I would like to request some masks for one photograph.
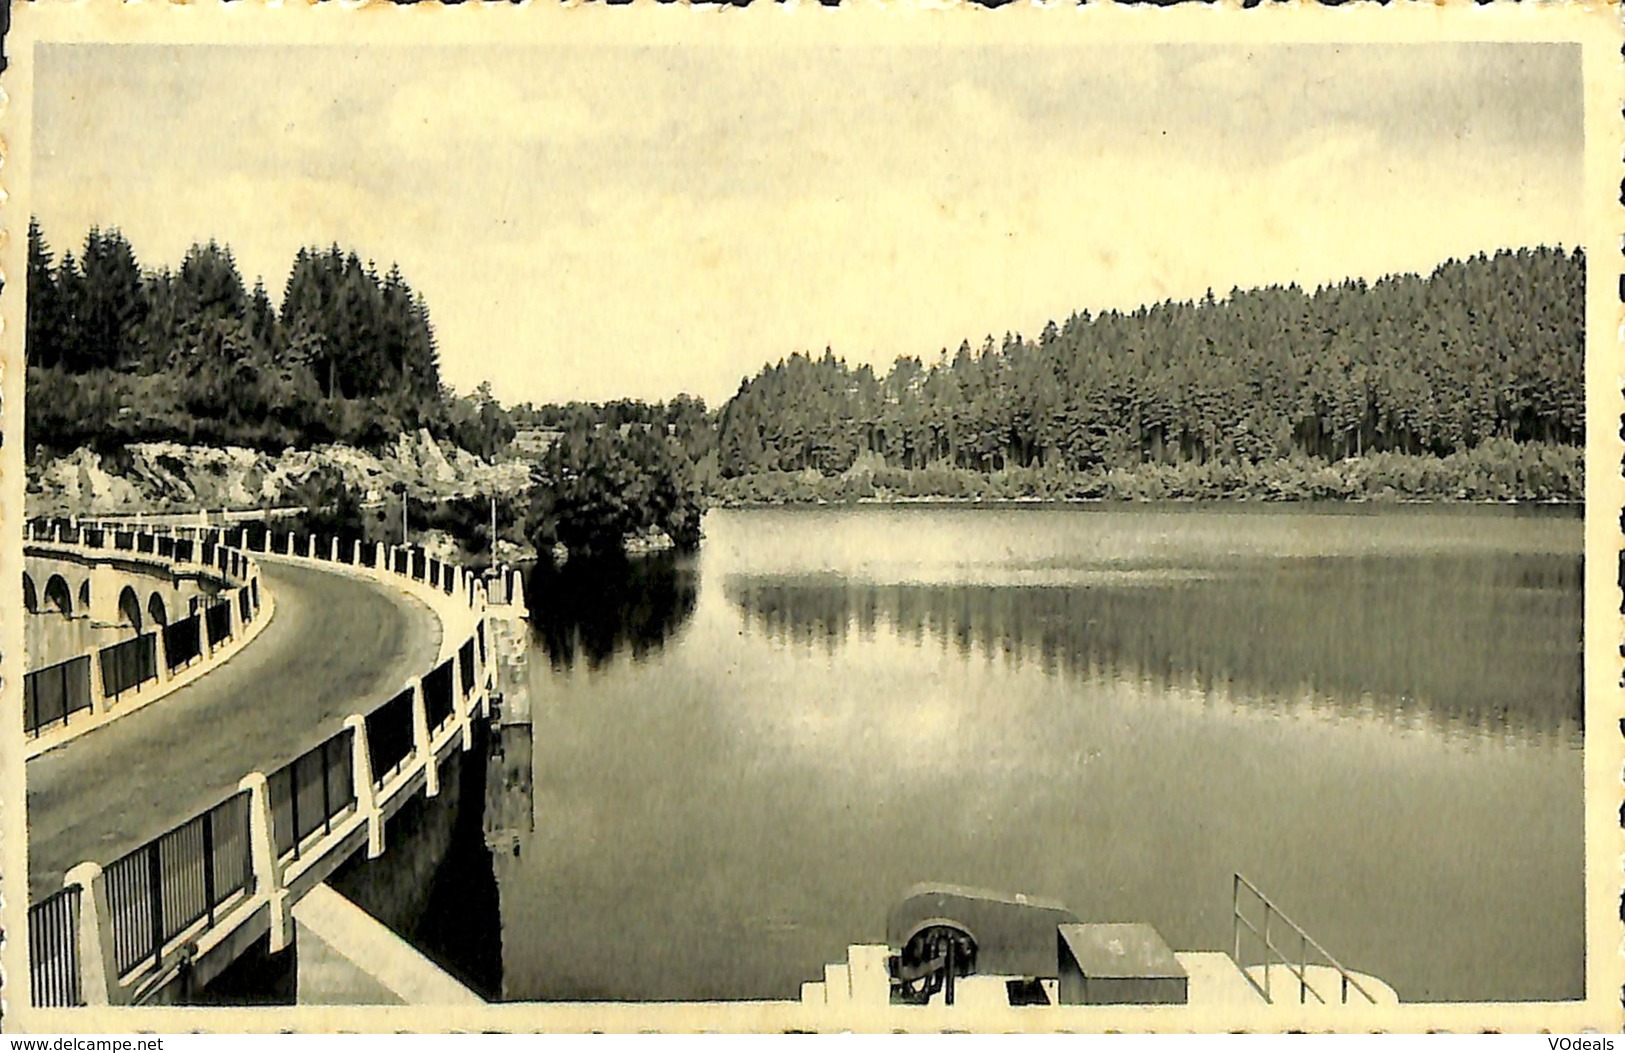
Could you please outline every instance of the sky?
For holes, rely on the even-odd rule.
[[[386,269],[393,261],[429,302],[446,381],[463,392],[486,380],[503,402],[666,398],[687,391],[718,405],[765,362],[822,348],[877,367],[1011,331],[1033,335],[1070,314],[1294,280],[1303,285],[1431,268],[1445,258],[1505,247],[1582,242],[1582,87],[1579,46],[1562,44],[1344,45],[841,46],[826,42],[787,47],[550,45],[512,48],[50,44],[36,53],[31,205],[55,251],[76,247],[91,224],[121,228],[145,266],[177,265],[194,240],[229,243],[249,284],[261,276],[277,300],[298,247],[337,243]]]

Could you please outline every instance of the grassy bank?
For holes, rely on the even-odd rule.
[[[822,503],[927,500],[1037,500],[1464,501],[1579,502],[1583,497],[1583,450],[1575,446],[1491,441],[1464,452],[1441,457],[1383,453],[1331,463],[1302,456],[1259,463],[1219,462],[1158,465],[1079,471],[1044,466],[988,473],[942,465],[913,470],[863,464],[840,476],[824,476],[812,471],[755,473],[717,481],[710,496],[714,505]]]

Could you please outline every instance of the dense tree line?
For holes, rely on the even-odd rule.
[[[1370,284],[1358,278],[1308,292],[1294,285],[1232,292],[1226,297],[1156,304],[1129,312],[1075,313],[1062,324],[1048,323],[1036,340],[1009,333],[928,364],[902,357],[882,377],[866,364],[853,369],[827,349],[822,356],[793,355],[747,379],[720,414],[719,457],[724,478],[776,471],[845,472],[865,454],[893,468],[947,467],[985,472],[1037,467],[1084,471],[1154,464],[1252,463],[1300,455],[1325,462],[1379,451],[1440,456],[1472,449],[1491,439],[1579,445],[1584,439],[1584,261],[1582,253],[1544,248],[1447,261],[1427,276],[1397,275]]]
[[[390,443],[400,432],[424,427],[488,455],[513,435],[488,389],[456,400],[441,385],[434,329],[424,300],[393,265],[384,272],[337,246],[299,249],[277,306],[260,281],[248,289],[229,248],[214,241],[193,245],[178,268],[142,269],[127,239],[117,229],[90,229],[78,255],[69,249],[56,259],[37,221],[29,222],[26,349],[29,374],[28,424],[31,445],[59,451],[85,445],[111,450],[130,441],[160,439],[276,448],[340,441],[373,448]]]
[[[655,532],[663,534],[681,551],[699,547],[703,507],[691,465],[679,444],[658,428],[627,424],[616,428],[577,420],[571,423],[532,468],[533,483],[527,531],[539,553],[561,542],[575,559],[620,555],[629,539]]]
[[[703,467],[708,460],[713,462],[716,445],[716,415],[708,410],[704,399],[681,393],[668,401],[646,402],[635,399],[620,399],[602,403],[576,401],[538,405],[526,402],[507,410],[509,421],[517,428],[535,428],[560,432],[579,427],[605,427],[623,431],[635,426],[650,430],[663,430],[676,441],[692,462]]]

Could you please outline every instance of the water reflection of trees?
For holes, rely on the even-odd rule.
[[[584,662],[588,668],[598,668],[617,653],[628,653],[636,660],[659,650],[692,616],[697,600],[698,577],[693,558],[670,551],[637,557],[591,561],[571,560],[558,567],[544,561],[528,576],[527,591],[532,636],[542,645],[553,668],[567,669]]]
[[[1095,681],[1133,679],[1229,695],[1239,703],[1279,708],[1329,704],[1346,713],[1369,712],[1403,724],[1419,717],[1448,732],[1559,736],[1577,743],[1582,720],[1581,561],[1575,556],[1317,559],[1253,565],[1203,579],[1150,575],[1125,583],[1010,585],[871,584],[839,578],[735,577],[724,588],[751,630],[779,640],[836,649],[854,632],[870,638],[880,627],[919,645],[930,639],[960,653]]]

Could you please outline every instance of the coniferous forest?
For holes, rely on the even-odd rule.
[[[1211,461],[1260,462],[1299,454],[1325,461],[1382,452],[1447,456],[1495,439],[1580,445],[1584,437],[1584,262],[1582,254],[1540,248],[1447,262],[1425,278],[1412,275],[1344,282],[1309,293],[1294,286],[1233,291],[1222,299],[1163,303],[1129,312],[1079,313],[1031,338],[1009,333],[928,363],[901,357],[883,377],[867,366],[851,368],[832,354],[791,356],[749,378],[721,414],[720,472],[731,477],[765,470],[843,472],[868,453],[895,467],[923,468],[933,464],[983,471],[1056,465],[1076,470]]]
[[[1012,332],[942,351],[935,361],[899,356],[888,371],[850,365],[832,351],[792,355],[760,370],[717,412],[685,394],[653,407],[636,401],[502,408],[487,389],[459,398],[442,386],[429,307],[394,266],[384,272],[336,246],[299,251],[277,304],[260,283],[246,287],[228,246],[195,244],[177,269],[143,269],[117,230],[91,230],[79,250],[54,255],[38,225],[30,223],[27,319],[29,446],[37,455],[159,439],[271,449],[339,442],[376,449],[419,427],[488,458],[501,454],[518,429],[663,429],[714,501],[733,502],[899,498],[1419,497],[1578,500],[1584,487],[1584,256],[1579,250],[1523,249],[1444,262],[1428,274],[1350,280],[1312,290],[1280,285],[1122,311],[1078,312],[1031,337]]]
[[[26,346],[29,371],[27,422],[30,449],[49,454],[85,446],[108,453],[132,441],[167,440],[276,450],[336,441],[376,449],[405,431],[425,428],[479,453],[491,454],[513,434],[488,391],[457,399],[441,385],[436,342],[426,303],[394,266],[384,272],[337,247],[299,250],[277,306],[261,282],[247,288],[229,248],[212,241],[192,246],[178,268],[143,269],[127,239],[115,229],[88,231],[79,253],[67,249],[57,259],[37,222],[29,223]]]

